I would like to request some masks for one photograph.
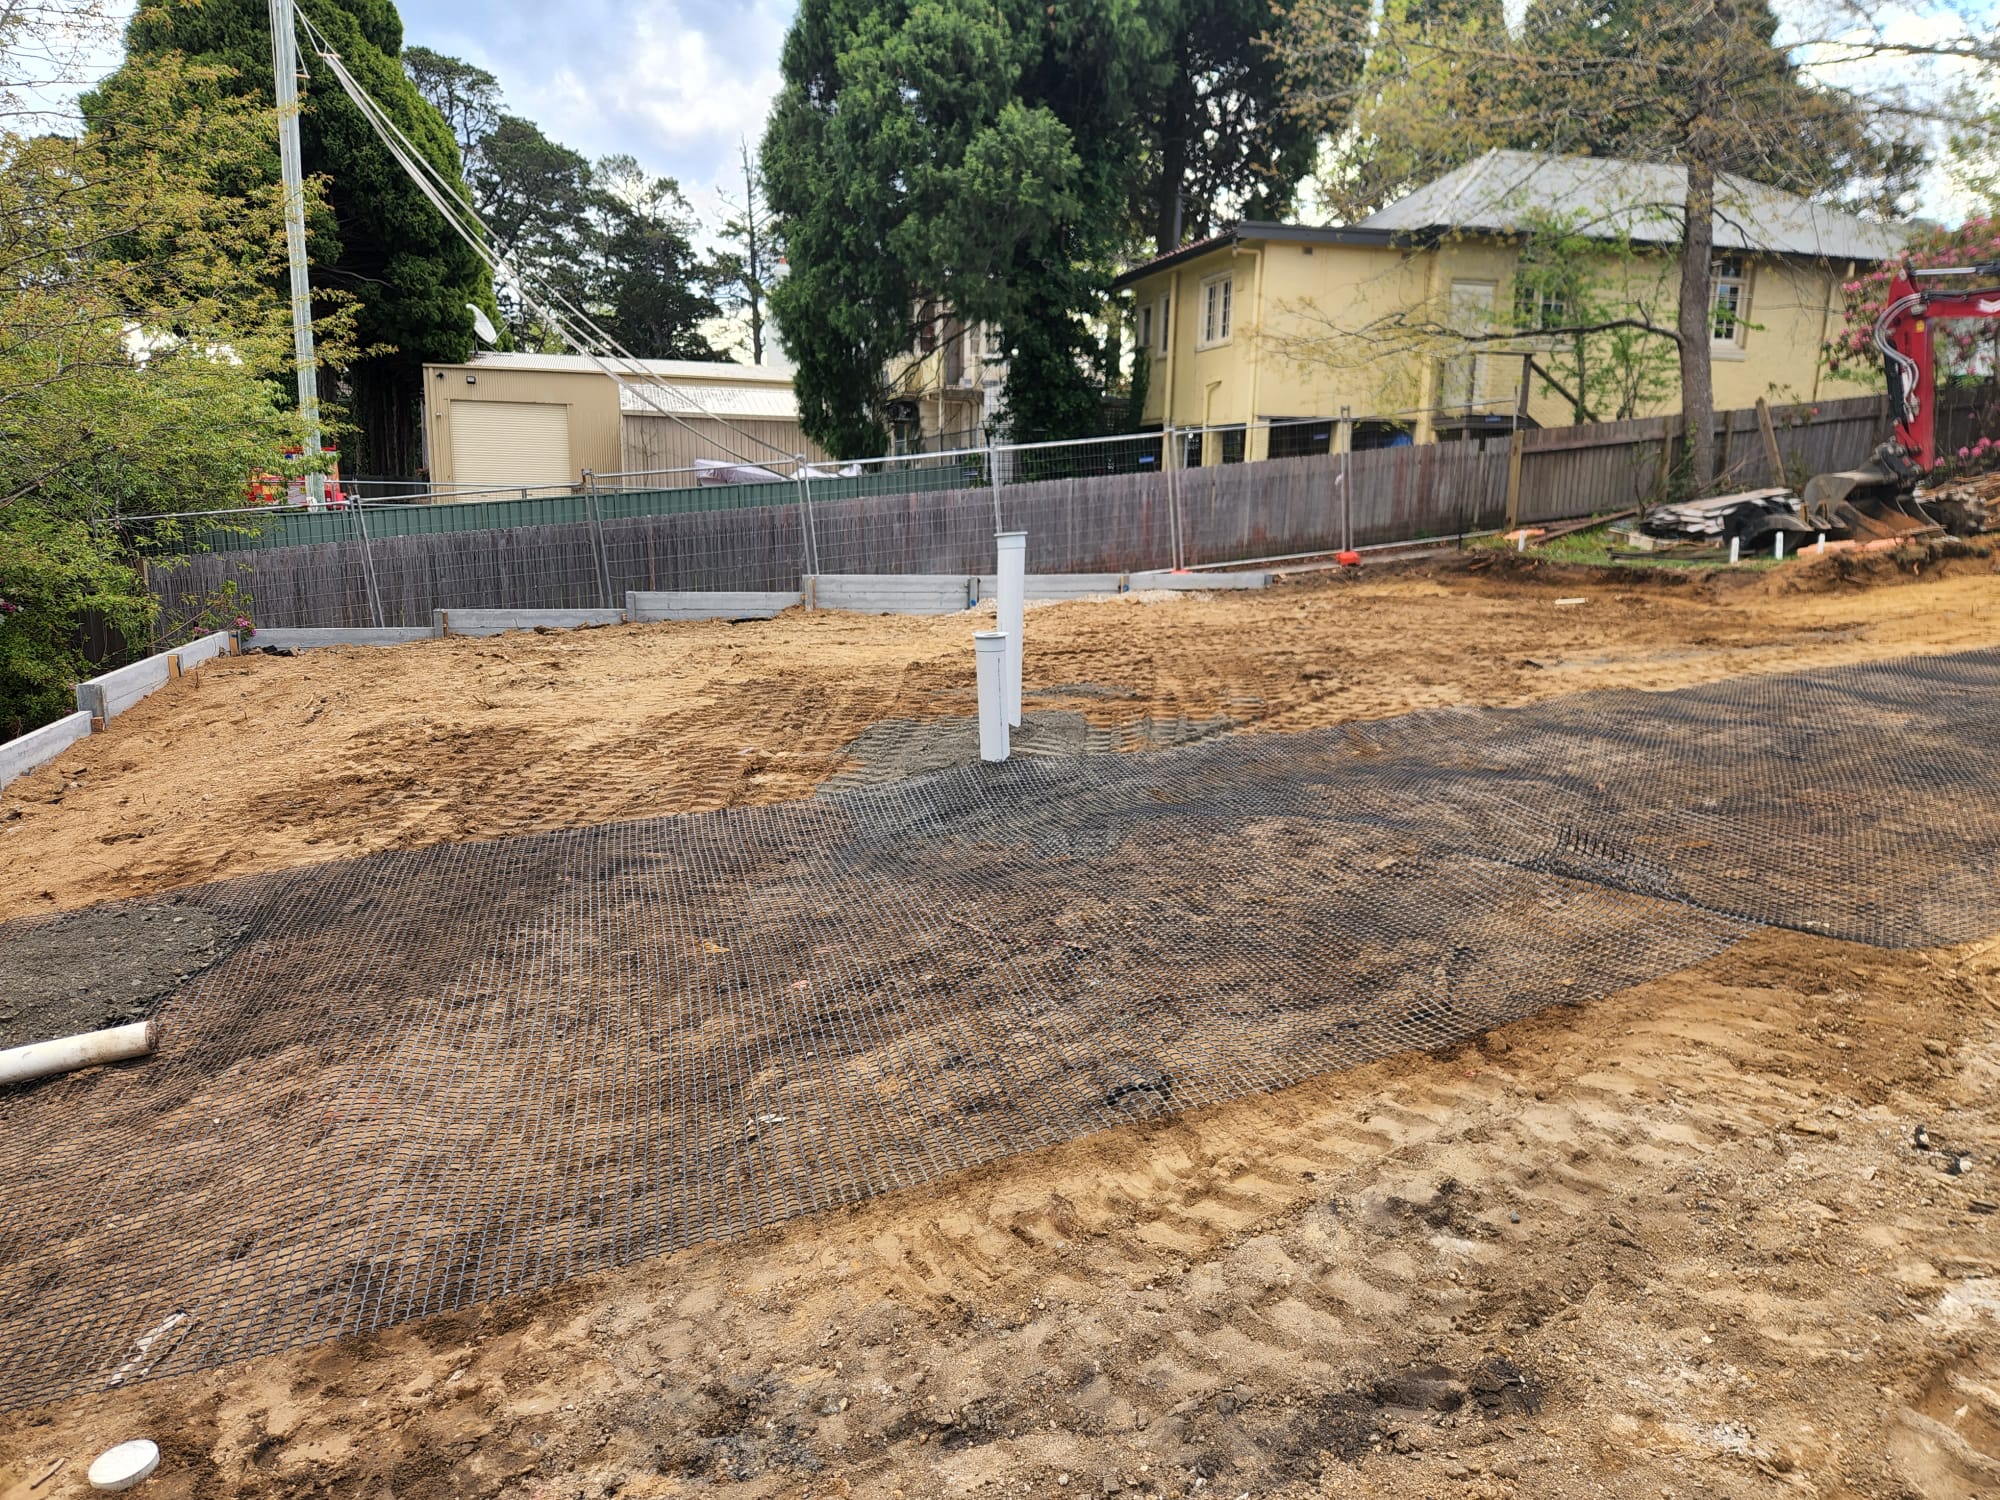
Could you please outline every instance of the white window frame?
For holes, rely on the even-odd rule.
[[[1460,352],[1446,357],[1439,372],[1436,404],[1440,410],[1482,411],[1489,397],[1490,362],[1480,342],[1468,341]],[[1482,279],[1454,280],[1450,283],[1448,307],[1452,325],[1467,334],[1492,332],[1499,283]]]
[[[1204,278],[1201,284],[1200,322],[1197,349],[1205,349],[1229,344],[1233,329],[1233,271]]]
[[[1163,293],[1155,301],[1154,329],[1156,341],[1154,345],[1154,353],[1160,357],[1166,357],[1170,349],[1170,294]]]
[[[1152,303],[1143,303],[1136,309],[1135,350],[1149,352],[1153,349],[1156,338],[1156,306]]]
[[[1718,256],[1711,264],[1711,291],[1709,321],[1712,348],[1723,351],[1742,350],[1746,342],[1752,280],[1752,266],[1746,255]],[[1727,313],[1730,326],[1728,333],[1719,333],[1716,328],[1723,314],[1725,288],[1733,290]]]

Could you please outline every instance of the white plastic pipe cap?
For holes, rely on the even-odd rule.
[[[134,1439],[116,1445],[99,1456],[88,1468],[87,1477],[92,1487],[101,1491],[120,1491],[132,1488],[150,1476],[158,1467],[160,1456],[158,1446],[150,1440]]]
[[[1002,631],[980,631],[974,633],[980,753],[982,760],[994,762],[1007,760],[1010,752],[1009,736],[1005,713],[1004,681],[1008,635]]]

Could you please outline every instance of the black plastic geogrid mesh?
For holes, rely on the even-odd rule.
[[[245,935],[165,1012],[158,1057],[0,1095],[0,1407],[383,1326],[765,1225],[1150,1113],[1221,1100],[1403,1049],[1443,1044],[1551,1004],[1600,995],[1711,955],[1760,922],[1894,945],[1962,941],[2000,927],[2000,653],[1988,652],[1655,694],[1596,694],[1515,711],[1443,711],[1301,735],[1242,736],[1171,751],[971,767],[791,804],[397,853],[204,887],[186,896]]]

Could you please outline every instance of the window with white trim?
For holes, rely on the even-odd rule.
[[[1201,348],[1228,342],[1231,332],[1233,289],[1233,275],[1226,274],[1205,280],[1201,285]]]
[[[1489,359],[1479,352],[1485,344],[1476,336],[1492,332],[1497,283],[1486,281],[1454,280],[1450,287],[1450,316],[1452,328],[1465,339],[1464,351],[1444,359],[1439,388],[1439,406],[1469,410],[1485,404],[1489,395]]]
[[[1155,308],[1151,303],[1140,305],[1136,311],[1135,342],[1135,351],[1149,351],[1154,348],[1155,332]]]
[[[1714,261],[1712,268],[1711,316],[1711,335],[1713,343],[1742,346],[1747,328],[1749,278],[1747,264],[1741,257],[1725,257]]]
[[[1164,294],[1157,299],[1157,309],[1154,321],[1157,342],[1153,346],[1157,354],[1163,357],[1169,353],[1169,325],[1170,303],[1169,296]]]

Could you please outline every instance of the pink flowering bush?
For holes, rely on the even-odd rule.
[[[1826,352],[1829,371],[1836,374],[1881,376],[1880,358],[1872,343],[1872,331],[1900,267],[1898,261],[1880,263],[1856,279],[1841,284],[1845,319],[1841,330],[1829,340]],[[1907,244],[1904,258],[1916,269],[2000,262],[2000,221],[1978,216],[1953,229],[1936,228],[1918,231]],[[1955,320],[1939,325],[1936,341],[1940,362],[1940,376],[1975,371],[1990,376],[1994,371],[1980,366],[1981,346],[1992,349],[2000,323],[1988,320]]]
[[[1958,446],[1955,452],[1942,455],[1928,482],[1934,484],[1944,480],[1987,472],[2000,466],[2000,443],[1991,437],[1981,436],[1974,442]]]

